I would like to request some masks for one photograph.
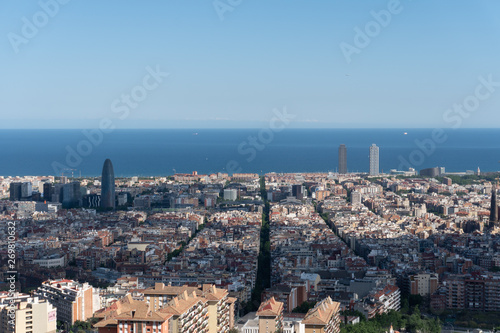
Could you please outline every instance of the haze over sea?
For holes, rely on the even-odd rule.
[[[199,173],[227,172],[228,166],[233,165],[231,171],[259,173],[273,172],[336,172],[338,164],[338,146],[343,143],[347,145],[347,163],[349,172],[367,172],[369,167],[369,146],[374,143],[380,147],[380,170],[385,171],[401,168],[401,157],[410,162],[410,153],[420,150],[415,141],[432,139],[432,129],[287,129],[275,133],[269,143],[262,145],[259,140],[258,150],[249,144],[249,136],[257,137],[261,129],[180,129],[142,130],[116,130],[103,136],[101,144],[91,145],[92,151],[86,156],[81,155],[81,161],[69,160],[74,164],[68,164],[68,146],[75,151],[79,144],[87,139],[81,130],[0,130],[0,176],[46,175],[58,175],[53,166],[56,162],[74,169],[75,176],[100,176],[104,159],[109,158],[113,161],[116,177],[145,176],[165,176],[177,173],[190,173],[195,170]],[[432,154],[414,153],[412,166],[419,170],[427,167],[444,166],[447,172],[460,172],[480,168],[482,172],[500,170],[500,129],[449,129],[444,131],[448,139],[444,142],[436,144],[435,150]],[[270,137],[263,135],[266,141]]]

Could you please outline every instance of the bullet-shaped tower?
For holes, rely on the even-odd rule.
[[[115,208],[115,180],[113,167],[112,163],[110,159],[106,159],[103,166],[101,184],[101,208]]]

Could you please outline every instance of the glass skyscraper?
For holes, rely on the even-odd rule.
[[[101,207],[106,208],[115,208],[115,183],[114,172],[112,163],[110,159],[106,159],[103,168],[102,172],[101,187]]]

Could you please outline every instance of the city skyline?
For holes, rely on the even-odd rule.
[[[98,333],[278,333],[445,332],[451,330],[500,332],[500,140],[500,43],[495,39],[500,33],[500,1],[433,0],[316,1],[214,0],[204,1],[37,0],[3,2],[0,16],[0,71],[4,84],[0,90],[0,224],[0,277],[0,332],[15,333],[93,332]]]

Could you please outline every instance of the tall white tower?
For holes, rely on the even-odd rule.
[[[372,175],[378,175],[379,173],[379,147],[374,144],[373,143],[370,147],[369,161],[370,165],[369,174]]]

